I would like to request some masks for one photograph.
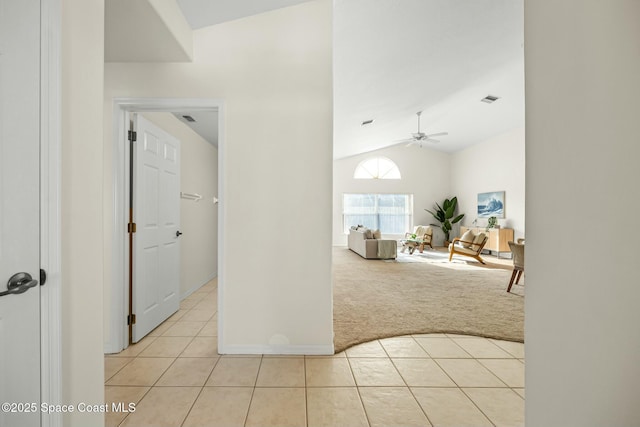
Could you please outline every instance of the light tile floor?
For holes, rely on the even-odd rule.
[[[438,334],[404,336],[373,341],[356,346],[333,356],[221,356],[217,354],[217,282],[212,281],[181,302],[181,309],[140,342],[118,354],[105,356],[105,393],[107,402],[135,403],[135,413],[111,412],[106,414],[106,426],[232,427],[237,426],[385,426],[522,426],[524,422],[524,344],[458,335]]]

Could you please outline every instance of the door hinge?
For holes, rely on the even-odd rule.
[[[132,142],[138,141],[137,140],[137,132],[130,130],[128,132],[128,140]]]
[[[136,233],[136,228],[137,230],[136,223],[129,223],[127,227],[127,232],[130,233]]]
[[[137,324],[136,323],[136,315],[134,314],[127,316],[127,325]]]

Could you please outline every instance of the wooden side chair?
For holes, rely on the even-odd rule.
[[[449,261],[451,261],[454,254],[468,256],[478,260],[481,264],[486,264],[480,255],[488,240],[488,236],[484,233],[480,233],[471,239],[470,235],[465,233],[464,238],[455,238],[449,246],[449,253],[450,251]]]
[[[517,285],[524,271],[524,239],[518,239],[518,243],[511,241],[508,242],[510,248],[513,255],[513,270],[509,284],[507,290],[509,293],[515,280]]]

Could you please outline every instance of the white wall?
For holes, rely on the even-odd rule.
[[[103,248],[102,139],[104,15],[104,0],[64,0],[62,4],[61,43],[62,52],[61,65],[61,124],[62,128],[61,167],[62,275],[61,279],[62,299],[62,403],[76,405],[81,402],[100,405],[104,400],[104,366],[102,350],[102,326]],[[65,426],[101,426],[104,422],[103,414],[74,412],[62,415]]]
[[[637,389],[640,382],[640,294],[637,244],[640,240],[640,228],[633,225],[640,203],[638,186],[640,182],[638,120],[640,116],[640,27],[640,2],[633,0],[566,0],[562,2],[534,0],[525,3],[525,25],[527,180],[527,295],[525,305],[526,389],[526,426],[531,427],[556,426],[640,426],[640,408]]]
[[[218,205],[213,203],[213,196],[218,197],[218,150],[170,113],[162,112],[145,112],[143,116],[181,141],[181,191],[200,194],[204,198],[197,202],[181,198],[181,220],[180,231],[184,232],[181,237],[180,290],[183,298],[217,276],[218,264]]]
[[[466,214],[460,224],[470,226],[477,217],[477,193],[497,191],[505,191],[505,219],[498,219],[500,226],[514,229],[514,238],[524,237],[525,231],[525,137],[524,128],[519,128],[494,137],[452,155],[451,176],[451,194],[458,197],[458,212]],[[484,226],[488,223],[486,218],[481,218],[477,222],[478,226]]]
[[[357,156],[350,157],[334,161],[333,210],[333,245],[347,245],[347,237],[344,233],[342,213],[343,193],[397,193],[414,195],[414,225],[426,225],[438,222],[425,209],[433,209],[435,202],[441,203],[446,198],[450,197],[450,184],[449,180],[450,158],[449,154],[427,148],[409,147],[401,145]],[[376,180],[354,179],[353,175],[356,167],[361,161],[378,156],[386,157],[395,162],[401,172],[402,180]]]
[[[105,69],[105,123],[112,123],[112,102],[115,97],[219,98],[225,101],[220,155],[222,164],[220,213],[224,219],[225,230],[221,230],[222,263],[219,267],[219,286],[223,301],[219,315],[223,327],[218,346],[224,352],[256,353],[265,352],[330,352],[332,347],[331,210],[322,208],[331,205],[332,176],[332,1],[318,0],[194,31],[194,63],[107,63]],[[105,189],[111,186],[111,126],[105,126]],[[313,230],[314,243],[301,250],[297,230]],[[105,235],[111,236],[111,196],[105,194]],[[110,270],[105,268],[105,283],[111,283]],[[111,242],[107,239],[105,259],[109,257]]]

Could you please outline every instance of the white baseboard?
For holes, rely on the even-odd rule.
[[[221,354],[254,354],[259,355],[263,354],[274,355],[334,355],[334,347],[332,343],[331,345],[283,345],[279,346],[267,345],[231,345],[219,347],[218,352]]]
[[[106,354],[115,354],[123,350],[117,345],[111,342],[105,342],[103,346],[103,353]]]
[[[194,286],[185,292],[181,294],[181,300],[183,300],[195,292],[203,286],[218,276],[217,271],[210,276],[202,283]]]

